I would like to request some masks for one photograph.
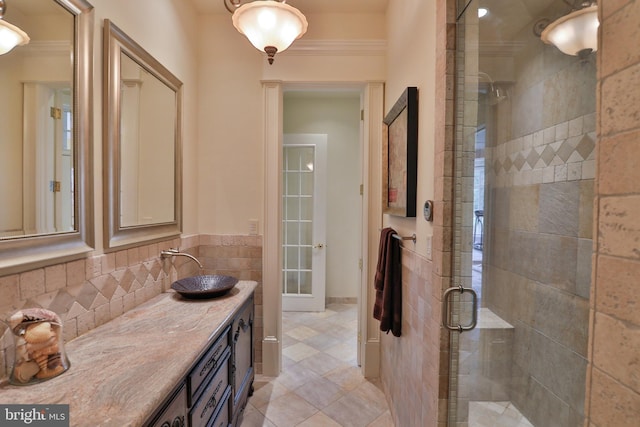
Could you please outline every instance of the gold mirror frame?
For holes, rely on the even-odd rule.
[[[103,112],[104,152],[104,177],[105,189],[104,193],[105,215],[104,230],[106,251],[110,251],[132,247],[144,243],[166,240],[180,235],[182,223],[181,182],[181,160],[182,82],[145,50],[108,19],[105,19],[103,32],[104,99],[105,107]],[[120,90],[121,72],[121,57],[122,53],[132,59],[140,66],[153,75],[175,92],[176,98],[174,169],[174,220],[169,222],[130,226],[124,227],[121,223],[121,207],[120,192],[122,183],[120,174],[121,166],[121,94]],[[158,189],[158,197],[162,196],[163,189]]]
[[[74,31],[73,96],[74,162],[75,170],[74,174],[75,186],[74,199],[75,231],[5,239],[0,240],[0,276],[17,273],[84,257],[94,247],[93,224],[92,168],[93,112],[93,43],[94,13],[93,6],[84,0],[53,0],[74,15]]]

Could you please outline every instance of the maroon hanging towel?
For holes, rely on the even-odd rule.
[[[388,333],[390,331],[398,338],[401,334],[402,298],[401,269],[400,252],[400,241],[393,236],[397,234],[392,228],[387,227],[381,231],[378,260],[375,277],[374,284],[376,295],[373,313],[374,318],[380,321],[380,330]]]

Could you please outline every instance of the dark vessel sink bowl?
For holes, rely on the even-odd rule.
[[[176,281],[171,284],[171,288],[173,289],[185,298],[198,299],[212,298],[224,295],[237,284],[238,279],[232,276],[220,275],[201,275],[181,279]]]

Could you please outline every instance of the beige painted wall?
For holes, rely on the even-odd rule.
[[[198,227],[200,232],[224,234],[248,234],[248,219],[260,219],[260,226],[258,232],[262,235],[263,178],[262,113],[261,64],[265,60],[231,24],[229,15],[212,15],[200,17],[201,35],[198,44],[198,54],[201,59],[198,80],[199,97],[197,114],[199,123],[198,136],[197,185]]]
[[[434,153],[435,65],[435,3],[416,0],[410,0],[399,2],[390,2],[387,16],[388,38],[387,78],[385,92],[385,113],[389,111],[406,87],[415,85],[418,89],[418,113],[419,117],[418,134],[417,218],[405,218],[386,215],[384,221],[386,226],[391,226],[402,235],[409,236],[416,232],[417,240],[415,247],[409,242],[404,242],[406,247],[430,258],[428,247],[428,241],[433,234],[432,224],[425,221],[422,214],[422,207],[425,201],[434,199]]]
[[[96,251],[100,253],[103,246],[102,231],[102,139],[102,37],[103,22],[106,17],[139,44],[183,82],[183,165],[183,230],[185,234],[192,234],[198,231],[196,202],[197,198],[197,169],[188,165],[196,164],[197,154],[197,130],[196,101],[198,93],[197,84],[197,39],[196,14],[190,3],[177,0],[158,2],[151,0],[90,0],[95,9],[94,53],[94,175],[95,226],[96,238]],[[164,189],[158,187],[156,195],[161,196]],[[154,19],[144,19],[152,12]]]
[[[318,82],[339,84],[372,80],[383,80],[385,75],[384,52],[369,52],[355,51],[330,55],[322,50],[322,46],[313,43],[314,39],[332,40],[344,46],[345,40],[376,41],[384,39],[385,33],[383,14],[369,14],[344,17],[313,15],[307,17],[310,22],[309,36],[300,41],[311,45],[312,55],[293,46],[287,51],[277,54],[273,65],[268,65],[265,55],[260,53],[232,26],[229,14],[212,14],[199,17],[201,32],[198,46],[200,61],[198,88],[200,95],[198,106],[199,133],[198,174],[198,230],[202,233],[231,234],[247,234],[250,219],[259,219],[259,234],[263,234],[264,152],[262,137],[262,80],[276,80],[285,83],[307,83]]]
[[[435,142],[436,124],[444,127],[440,120],[445,97],[436,100],[436,90],[441,97],[445,92],[436,87],[436,2],[426,2],[419,0],[407,0],[400,2],[390,2],[387,15],[388,37],[387,79],[385,97],[385,113],[390,109],[407,86],[416,86],[418,90],[418,152],[417,215],[414,219],[384,215],[384,225],[394,227],[403,237],[416,233],[417,241],[415,246],[409,241],[403,241],[402,260],[402,336],[398,338],[388,334],[380,334],[380,375],[395,425],[436,426],[440,415],[445,413],[442,398],[447,391],[439,382],[446,370],[441,359],[440,294],[448,272],[444,267],[444,226],[448,219],[443,212],[443,190],[437,197],[434,182],[438,173],[434,168],[437,153],[442,164],[446,157],[442,155],[446,143],[442,140]],[[426,222],[422,215],[422,204],[429,199],[436,201],[433,223]],[[433,241],[433,263],[428,242],[435,230],[439,231]],[[440,110],[434,109],[437,100]],[[444,168],[441,164],[438,169],[441,173]]]

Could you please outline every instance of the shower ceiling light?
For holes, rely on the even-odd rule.
[[[3,19],[6,9],[5,0],[0,0],[0,55],[7,53],[12,50],[15,46],[27,44],[30,40],[29,36],[22,30],[16,26],[9,23]]]
[[[566,15],[549,24],[541,33],[541,38],[545,43],[554,45],[561,51],[566,54],[576,56],[585,57],[592,52],[597,50],[597,35],[599,23],[597,13],[598,8],[596,4],[577,10]]]
[[[258,0],[243,4],[243,0],[223,0],[226,8],[233,13],[232,19],[234,27],[248,38],[254,47],[267,53],[269,64],[273,63],[275,52],[281,52],[288,48],[292,43],[306,32],[308,24],[304,15],[297,9],[287,4],[285,0]]]

